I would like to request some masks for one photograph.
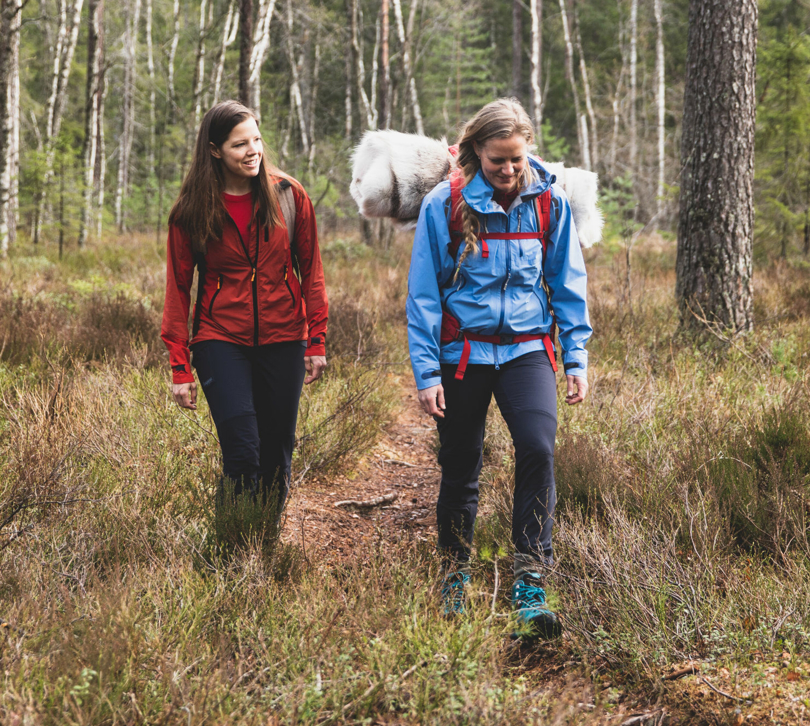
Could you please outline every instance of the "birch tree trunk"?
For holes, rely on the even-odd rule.
[[[115,219],[119,232],[124,232],[126,228],[123,201],[129,190],[129,170],[134,131],[135,101],[137,34],[142,0],[128,0],[124,41],[124,69],[122,101],[122,132],[119,140],[118,169],[115,203]]]
[[[290,99],[296,114],[301,137],[301,142],[304,154],[308,157],[309,153],[309,141],[301,91],[299,72],[299,66],[295,58],[293,35],[294,27],[294,18],[292,10],[292,0],[287,0],[287,52],[291,73]]]
[[[95,186],[97,194],[96,202],[97,224],[97,238],[101,239],[103,228],[103,216],[105,193],[106,172],[107,162],[105,128],[104,124],[105,114],[105,105],[108,86],[106,82],[106,67],[104,59],[104,29],[101,25],[99,44],[101,49],[99,87],[99,101],[97,131],[98,138],[97,147],[97,169]]]
[[[146,0],[146,31],[147,53],[147,68],[149,80],[149,92],[150,96],[149,107],[149,134],[147,152],[147,165],[150,176],[154,173],[155,157],[156,108],[156,96],[155,69],[152,36],[152,28],[153,0]]]
[[[239,16],[238,11],[235,6],[235,0],[229,0],[228,9],[222,35],[219,51],[215,65],[214,78],[213,105],[216,105],[220,100],[222,77],[224,69],[224,62],[227,49],[234,42],[239,23]]]
[[[756,55],[758,0],[690,0],[689,25],[681,159],[681,189],[678,237],[676,294],[680,309],[682,326],[693,327],[698,321],[740,332],[753,330],[752,258]]]
[[[512,0],[512,64],[511,87],[511,95],[519,99],[522,83],[521,77],[523,48],[522,39],[522,4],[521,0]]]
[[[315,133],[316,125],[316,118],[317,100],[319,88],[319,79],[321,55],[321,45],[320,32],[316,30],[315,43],[315,55],[309,106],[309,130],[310,150],[308,164],[308,170],[311,172],[313,168],[316,151]]]
[[[580,72],[582,77],[586,108],[590,125],[591,140],[589,145],[591,162],[593,167],[597,166],[599,162],[597,127],[595,115],[591,97],[589,77],[582,46],[578,13],[577,6],[577,0],[573,1],[573,12],[576,48],[579,58]],[[587,132],[587,125],[584,130]]]
[[[351,11],[350,15],[351,37],[351,49],[355,74],[360,102],[364,116],[364,118],[362,113],[360,118],[366,120],[366,128],[371,129],[375,128],[374,115],[373,111],[364,87],[365,76],[364,63],[359,40],[358,24],[359,20],[359,13],[358,0],[349,0]]]
[[[0,0],[0,256],[7,257],[11,235],[10,217],[14,214],[11,203],[12,195],[12,177],[14,158],[14,120],[19,114],[19,94],[14,90],[15,67],[19,62],[19,32],[22,4],[17,0]]]
[[[176,53],[179,41],[180,17],[180,4],[179,0],[174,0],[173,9],[173,33],[169,51],[168,64],[168,79],[167,83],[168,89],[168,105],[171,111],[170,120],[174,120],[177,108],[175,82],[175,65]]]
[[[253,6],[253,0],[239,0],[240,51],[239,72],[239,101],[247,106],[250,102],[250,61],[252,50]]]
[[[207,15],[208,6],[206,0],[201,0],[200,9],[200,16],[198,30],[198,38],[195,62],[195,69],[193,89],[193,99],[194,127],[196,130],[199,126],[202,113],[202,95],[205,72],[205,61],[206,49],[205,42],[208,30]]]
[[[580,108],[579,95],[574,71],[573,48],[566,5],[566,0],[559,0],[563,29],[563,33],[566,51],[566,75],[570,83],[573,93],[575,117],[577,121],[577,132],[583,167],[588,170],[591,168],[587,128],[587,121],[580,115]]]
[[[251,91],[251,99],[250,106],[257,116],[257,120],[261,121],[260,98],[261,85],[260,80],[261,69],[266,58],[270,43],[270,25],[275,6],[277,0],[259,0],[259,7],[257,21],[253,39],[253,46],[251,54],[249,69],[249,84]]]
[[[658,142],[658,172],[657,195],[657,214],[661,215],[664,209],[665,161],[665,55],[663,29],[663,23],[662,0],[654,0],[654,11],[657,31],[656,48],[656,84],[657,88],[656,101],[658,116],[657,120]]]
[[[402,48],[403,72],[406,86],[410,95],[411,109],[413,113],[417,133],[424,136],[424,127],[410,56],[411,39],[410,34],[406,35],[401,6],[401,0],[392,0],[399,41]],[[410,13],[414,13],[418,0],[412,0]],[[406,114],[403,114],[403,129],[405,120]],[[407,98],[403,106],[407,109]],[[409,18],[409,25],[412,29],[412,24]]]
[[[543,0],[530,0],[531,28],[531,57],[530,79],[532,110],[538,147],[542,153],[543,147],[542,127],[543,105],[543,95],[541,91],[542,39],[542,22]]]
[[[89,0],[88,10],[87,67],[84,138],[82,156],[84,178],[82,211],[77,245],[82,248],[87,240],[92,217],[94,180],[98,139],[99,85],[101,55],[100,28],[103,21],[104,0]]]
[[[349,32],[347,45],[348,47],[345,56],[345,77],[346,81],[344,106],[345,110],[345,138],[347,142],[352,139],[353,119],[352,86],[353,88],[352,67],[351,36]]]
[[[634,180],[637,174],[638,141],[637,124],[637,47],[638,25],[638,0],[631,0],[630,33],[630,96],[629,100],[630,110],[630,137],[629,170]]]

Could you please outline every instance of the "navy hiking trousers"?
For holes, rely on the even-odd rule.
[[[253,347],[217,340],[209,340],[194,344],[192,362],[209,405],[221,445],[223,460],[223,475],[233,481],[235,497],[245,490],[255,495],[261,494],[265,503],[270,492],[277,492],[279,515],[288,493],[299,401],[305,375],[304,357],[306,341],[285,342]]]
[[[546,351],[533,351],[499,366],[474,364],[467,367],[463,381],[455,380],[456,364],[441,365],[446,408],[444,419],[436,417],[440,443],[439,462],[442,474],[437,510],[439,549],[447,560],[463,563],[469,560],[479,496],[479,476],[482,466],[482,452],[487,411],[493,394],[510,431],[515,448],[515,480],[512,525],[512,539],[516,552],[550,560],[553,556],[551,535],[556,498],[554,474],[554,451],[557,423],[555,375]]]

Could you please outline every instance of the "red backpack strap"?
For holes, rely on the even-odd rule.
[[[463,239],[463,222],[459,206],[459,202],[461,197],[461,190],[464,184],[464,178],[462,170],[458,168],[451,172],[449,177],[450,183],[450,213],[449,230],[451,241],[448,248],[452,258],[454,259]]]
[[[538,223],[540,236],[543,249],[544,259],[550,236],[550,218],[551,196],[551,190],[550,188],[536,198],[536,203]]]

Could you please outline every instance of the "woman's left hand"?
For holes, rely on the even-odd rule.
[[[327,366],[327,361],[325,356],[305,356],[304,361],[306,370],[308,374],[304,380],[304,384],[309,384],[320,378],[324,370]]]
[[[568,405],[573,405],[582,402],[587,396],[589,386],[586,378],[578,376],[567,375],[567,395],[565,401]]]

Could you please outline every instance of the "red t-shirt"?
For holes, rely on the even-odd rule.
[[[507,192],[502,192],[495,190],[493,194],[493,200],[501,206],[506,212],[519,193],[517,187],[513,191]]]
[[[248,244],[247,234],[249,225],[252,217],[253,205],[252,192],[242,195],[234,195],[223,193],[222,196],[225,207],[235,223],[244,242]]]

